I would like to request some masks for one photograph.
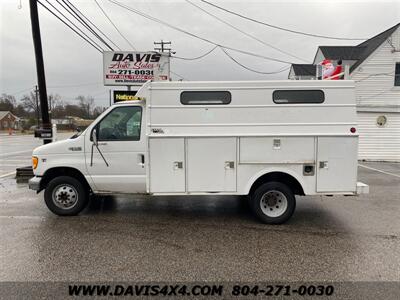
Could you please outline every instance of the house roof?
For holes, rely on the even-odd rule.
[[[15,119],[19,120],[21,118],[19,118],[9,111],[0,111],[0,120],[2,120],[6,115],[10,113]]]
[[[4,118],[9,112],[10,114],[10,111],[0,111],[0,120]]]
[[[319,46],[319,48],[323,54],[325,58],[335,60],[357,60],[361,58],[364,51],[365,51],[366,47],[362,46]]]
[[[335,60],[357,60],[350,68],[350,72],[354,71],[360,65],[385,41],[400,27],[400,22],[392,27],[363,42],[358,45],[354,46],[319,46],[319,51],[320,49],[325,58]],[[315,73],[315,66],[312,72],[312,65],[292,64],[295,75],[307,75],[311,72]]]
[[[316,65],[310,64],[292,64],[293,72],[294,70],[295,75],[306,76],[315,76],[316,74]]]
[[[385,41],[400,27],[400,22],[392,27],[381,33],[369,39],[358,45],[356,46],[359,47],[364,47],[365,49],[361,54],[361,55],[357,62],[350,68],[350,73],[354,70],[366,59]]]

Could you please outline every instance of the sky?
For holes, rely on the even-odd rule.
[[[236,60],[249,68],[263,72],[275,72],[291,65],[287,63],[312,63],[318,46],[327,45],[355,45],[361,42],[353,40],[343,41],[303,36],[271,28],[245,20],[212,7],[198,0],[189,1],[262,41],[262,43],[251,38],[208,15],[203,11],[184,0],[148,0],[116,0],[122,3],[187,31],[216,43],[288,62],[284,63],[259,58],[228,50],[230,55]],[[278,26],[319,35],[352,38],[369,38],[400,22],[400,1],[314,0],[294,0],[234,1],[208,0],[211,2],[249,17]],[[97,106],[109,106],[109,89],[122,89],[103,85],[103,61],[102,54],[89,45],[58,20],[39,5],[39,14],[48,94],[58,93],[64,101],[74,103],[78,95],[93,96]],[[29,0],[0,0],[0,93],[12,94],[18,99],[31,90],[37,83],[35,62],[30,22]],[[214,45],[139,16],[112,3],[108,0],[97,0],[121,32],[137,50],[144,51],[154,50],[153,42],[163,40],[172,42],[172,48],[176,56],[185,57],[197,57],[212,49]],[[236,64],[218,48],[202,59],[190,61],[171,58],[171,70],[187,80],[272,80],[287,79],[288,71],[269,75],[252,72]],[[131,46],[123,39],[102,13],[94,0],[69,0],[116,44],[123,50],[132,50]],[[297,57],[290,56],[265,45],[269,44]],[[56,0],[47,0],[55,5]],[[172,79],[179,79],[173,74]]]

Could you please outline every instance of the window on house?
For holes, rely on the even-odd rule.
[[[227,91],[185,91],[181,93],[180,98],[181,103],[185,105],[214,105],[229,104],[231,101],[231,93]]]
[[[394,85],[396,86],[400,86],[400,62],[398,63],[396,63],[395,70],[395,76]]]
[[[277,90],[273,92],[273,99],[274,103],[279,104],[295,104],[316,103],[323,103],[325,99],[323,91],[319,90]]]

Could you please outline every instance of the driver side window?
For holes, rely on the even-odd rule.
[[[136,141],[140,140],[141,123],[142,109],[140,106],[121,106],[123,107],[118,107],[113,110],[105,117],[101,120],[97,127],[98,137],[98,141]]]

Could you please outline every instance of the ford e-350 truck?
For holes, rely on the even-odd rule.
[[[76,215],[84,209],[91,194],[116,194],[121,193],[159,195],[248,195],[251,208],[260,220],[269,224],[279,224],[289,219],[295,210],[296,196],[313,195],[355,195],[368,192],[368,186],[357,181],[357,154],[358,140],[354,86],[352,81],[259,81],[235,82],[147,82],[138,91],[136,100],[115,103],[101,115],[83,132],[65,140],[38,147],[33,152],[33,167],[35,176],[29,182],[29,187],[37,191],[45,190],[44,195],[45,203],[52,212],[59,215]]]

